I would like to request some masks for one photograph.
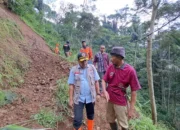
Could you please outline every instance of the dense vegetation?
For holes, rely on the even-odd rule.
[[[131,123],[132,127],[134,124],[137,130],[142,129],[166,129],[162,126],[157,128],[152,125],[152,121],[146,117],[151,117],[151,110],[148,89],[146,63],[146,56],[147,38],[149,35],[149,31],[150,21],[141,21],[142,14],[147,14],[151,12],[152,5],[151,1],[141,0],[135,0],[136,7],[133,8],[125,7],[116,11],[116,13],[108,16],[98,17],[94,16],[92,12],[96,11],[93,2],[89,5],[85,5],[78,7],[72,4],[69,4],[62,6],[60,12],[52,11],[48,5],[44,4],[42,0],[10,0],[8,7],[22,18],[31,28],[45,39],[50,47],[54,48],[56,43],[60,43],[61,47],[66,40],[70,41],[73,54],[76,54],[81,44],[81,40],[86,40],[90,47],[92,45],[95,53],[98,49],[99,45],[104,44],[107,48],[108,53],[112,47],[117,45],[126,47],[126,61],[134,66],[137,70],[140,82],[142,86],[142,90],[139,92],[137,105],[142,114],[142,120],[137,120]],[[180,0],[173,3],[165,1],[159,3],[158,13],[155,22],[155,28],[156,32],[154,37],[152,50],[153,56],[152,62],[155,94],[158,117],[158,121],[160,124],[165,123],[167,129],[173,129],[172,127],[178,129],[180,126],[180,100],[178,97],[180,94],[180,89],[178,86],[180,83],[180,62],[179,58],[180,54],[180,23],[177,19],[180,15]],[[168,24],[163,28],[158,28],[162,26],[162,21]],[[72,56],[69,60],[75,60],[76,57]],[[63,106],[65,110],[67,106]],[[66,100],[62,101],[66,103]],[[39,117],[40,115],[35,116]]]

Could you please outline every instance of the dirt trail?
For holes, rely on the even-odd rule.
[[[28,71],[25,75],[24,84],[18,88],[14,88],[14,90],[19,96],[18,100],[17,100],[11,104],[9,104],[0,109],[0,120],[1,118],[0,127],[10,124],[21,122],[28,120],[30,120],[32,115],[36,114],[42,108],[50,108],[55,109],[55,104],[54,93],[56,89],[56,81],[61,78],[65,76],[67,76],[69,69],[67,63],[59,58],[58,56],[55,56],[51,54],[37,50],[32,50],[29,55],[32,59],[32,63]]]
[[[18,44],[19,48],[24,52],[24,55],[28,56],[31,61],[30,66],[28,70],[25,74],[24,83],[17,88],[13,88],[13,91],[18,94],[18,99],[11,104],[6,105],[0,109],[0,127],[10,124],[18,123],[23,122],[19,124],[30,128],[43,128],[34,121],[28,122],[24,122],[25,121],[31,120],[31,116],[39,112],[40,108],[50,108],[55,109],[55,102],[54,95],[56,88],[56,81],[59,79],[68,75],[71,64],[67,62],[62,58],[58,56],[53,54],[42,38],[38,35],[29,27],[16,15],[12,13],[1,5],[0,6],[0,18],[12,20],[16,22],[19,27],[24,39],[23,43]],[[101,102],[96,104],[95,130],[107,130],[110,128],[106,124],[105,118],[105,114],[106,104],[104,99],[101,99]],[[72,119],[64,120],[64,123],[59,123],[58,130],[72,130]],[[84,130],[87,128],[84,125]]]
[[[4,6],[0,5],[0,19],[8,19],[14,21],[20,29],[21,32],[24,38],[22,43],[18,43],[14,42],[13,44],[18,44],[18,46],[24,54],[31,60],[29,68],[27,72],[25,73],[24,84],[16,88],[11,89],[18,94],[18,99],[11,104],[6,105],[0,109],[0,128],[6,125],[11,124],[22,122],[30,120],[32,115],[37,113],[42,108],[54,108],[55,101],[54,97],[54,93],[56,89],[56,84],[57,80],[63,77],[68,75],[69,69],[71,65],[62,58],[58,56],[53,54],[50,49],[46,44],[44,40],[38,35],[29,27],[16,15],[7,10]],[[40,127],[40,126],[33,122],[31,128]]]

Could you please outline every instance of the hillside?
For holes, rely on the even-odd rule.
[[[25,120],[30,120],[32,115],[38,113],[41,108],[51,108],[55,109],[54,91],[56,90],[56,81],[62,77],[67,76],[69,69],[69,64],[63,59],[58,56],[54,55],[46,44],[44,40],[38,35],[29,27],[16,15],[11,12],[1,5],[0,10],[0,42],[0,46],[1,54],[0,59],[2,80],[1,83],[3,90],[11,91],[17,94],[17,98],[12,104],[8,104],[0,108],[0,127],[7,125],[27,121]],[[10,83],[17,83],[18,80],[21,80],[21,84],[17,84],[12,88]],[[5,74],[12,78],[8,78],[4,76]],[[19,74],[15,73],[19,70]]]
[[[9,130],[14,130],[17,124],[18,130],[20,130],[20,126],[32,129],[37,129],[42,128],[56,130],[72,130],[73,113],[68,104],[68,91],[69,87],[67,83],[67,78],[69,73],[69,69],[76,63],[78,51],[81,46],[81,40],[86,40],[87,44],[92,47],[94,54],[99,50],[99,45],[105,45],[106,52],[110,52],[113,46],[123,46],[126,50],[126,54],[125,61],[136,69],[139,80],[142,88],[137,94],[136,111],[136,118],[129,121],[130,130],[179,130],[180,122],[180,101],[178,97],[180,90],[178,86],[180,83],[180,62],[179,58],[180,54],[180,24],[177,18],[179,19],[180,1],[175,2],[163,1],[159,5],[158,11],[154,26],[159,29],[152,39],[148,40],[150,26],[151,21],[142,22],[140,16],[135,15],[132,9],[125,7],[120,9],[115,13],[108,16],[96,16],[93,12],[95,0],[89,5],[77,7],[71,3],[59,3],[62,7],[59,12],[53,11],[53,8],[43,3],[43,0],[9,0],[9,4],[2,5],[2,1],[8,1],[6,0],[0,0],[0,130],[7,130],[9,126],[14,128]],[[102,96],[99,102],[97,101],[95,107],[95,126],[94,130],[110,130],[109,125],[106,121],[106,101]],[[148,13],[151,7],[151,2],[142,4],[136,0],[134,0],[135,4],[133,10],[140,11],[140,14],[144,14],[141,9]],[[150,77],[147,72],[147,62],[152,62],[152,73],[151,77],[154,85],[154,92],[150,91],[148,81]],[[62,45],[67,41],[70,41],[71,53],[72,55],[65,59]],[[159,28],[159,21],[163,20],[168,23],[170,19],[174,20],[172,23],[168,24],[168,28]],[[151,43],[153,47],[149,46],[152,57],[147,57],[148,52],[147,49],[147,41]],[[59,44],[60,54],[56,55],[53,51],[56,44]],[[85,113],[84,116],[83,130],[87,130]],[[129,98],[131,94],[129,89],[127,90]],[[150,107],[154,102],[154,108]],[[151,119],[152,115],[157,118]],[[157,123],[155,126],[152,122]],[[152,14],[150,11],[149,16]]]
[[[23,71],[20,75],[23,82],[16,85],[17,86],[12,87],[8,84],[4,87],[5,83],[3,82],[2,88],[7,91],[11,91],[17,95],[14,101],[10,104],[5,105],[0,108],[0,120],[1,118],[0,127],[2,127],[11,124],[15,124],[26,127],[31,128],[43,128],[43,126],[39,125],[36,120],[32,120],[32,116],[38,113],[42,109],[49,109],[57,111],[56,100],[54,95],[57,90],[57,81],[62,78],[67,77],[71,64],[66,61],[62,58],[58,56],[53,54],[50,49],[47,45],[46,42],[21,20],[18,16],[11,12],[1,5],[0,10],[0,18],[1,24],[0,32],[4,35],[1,38],[1,49],[3,56],[1,60],[1,63],[6,61],[10,56],[13,63],[12,65],[13,69],[17,69]],[[101,98],[101,104],[97,104],[96,111],[97,111],[96,126],[97,130],[101,129],[105,130],[109,128],[108,124],[106,125],[100,125],[106,123],[105,118],[105,100]],[[57,126],[58,130],[71,129],[71,119],[66,118],[69,120],[64,120],[65,124],[61,123]],[[16,82],[18,80],[14,77],[12,82]],[[15,32],[8,32],[8,30]],[[3,81],[6,79],[2,77]],[[6,82],[9,82],[8,78]],[[66,126],[68,128],[62,128]],[[10,75],[12,73],[7,73]]]

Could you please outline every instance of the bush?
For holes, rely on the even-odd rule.
[[[37,114],[33,116],[34,119],[38,121],[39,124],[45,127],[50,128],[48,127],[52,128],[55,128],[56,124],[58,121],[62,121],[63,120],[63,116],[61,114],[57,116],[56,113],[51,110],[44,110],[46,109],[42,110]]]
[[[56,93],[57,100],[57,104],[59,108],[60,108],[64,115],[70,115],[70,111],[68,107],[68,100],[69,102],[68,97],[69,99],[68,94],[68,90],[69,88],[67,83],[67,79],[65,78],[66,79],[62,79],[57,81],[58,87],[58,89]]]
[[[16,94],[10,91],[0,91],[0,107],[6,104],[14,102],[12,101],[15,100],[17,96]]]

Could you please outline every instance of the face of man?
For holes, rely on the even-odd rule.
[[[85,68],[87,65],[87,60],[83,60],[85,61],[78,61],[81,68]]]
[[[105,52],[105,46],[100,46],[100,49],[101,53]]]
[[[111,61],[113,64],[113,65],[117,66],[121,63],[122,59],[119,57],[112,55],[111,57]]]
[[[82,48],[83,46],[85,49],[86,45],[86,42],[83,42],[82,44]]]

